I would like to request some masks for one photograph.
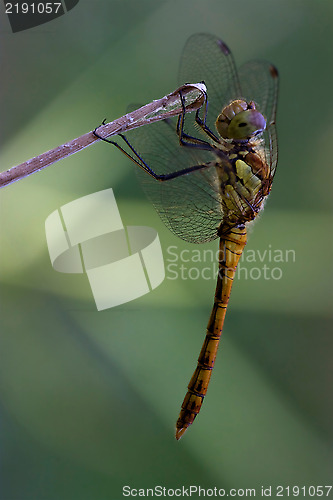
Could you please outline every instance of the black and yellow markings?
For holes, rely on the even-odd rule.
[[[241,159],[237,159],[235,163],[237,176],[240,180],[242,185],[248,193],[247,196],[250,197],[249,201],[253,200],[257,195],[261,185],[261,181],[253,172],[251,166]],[[243,196],[243,191],[241,188],[241,193]],[[238,184],[237,188],[239,186],[239,182]]]

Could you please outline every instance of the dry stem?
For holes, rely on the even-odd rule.
[[[199,108],[203,103],[205,98],[206,88],[204,84],[200,83],[198,84],[187,84],[182,86],[163,98],[154,101],[109,123],[101,126],[98,130],[99,135],[104,138],[121,133],[123,133],[134,128],[145,125],[174,116],[182,114],[181,94],[184,100],[186,112],[192,111]],[[89,146],[99,140],[91,131],[83,135],[16,166],[0,174],[0,188],[19,180],[32,174]]]

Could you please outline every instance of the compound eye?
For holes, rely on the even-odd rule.
[[[236,114],[231,121],[227,129],[227,134],[228,138],[237,140],[248,139],[252,136],[256,135],[264,130],[266,126],[266,122],[262,114],[258,111],[254,109],[249,109]]]

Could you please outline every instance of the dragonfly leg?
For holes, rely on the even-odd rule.
[[[96,127],[93,131],[93,134],[98,138],[103,141],[113,145],[116,147],[132,161],[136,164],[142,169],[144,170],[153,177],[156,178],[158,177],[150,168],[139,155],[129,143],[125,137],[121,134],[118,135],[126,142],[126,143],[130,148],[133,153],[135,154],[136,158],[135,158],[128,153],[116,142],[108,139],[101,136],[97,133],[97,129],[100,127]],[[102,125],[104,125],[104,121],[103,119]]]
[[[117,142],[104,138],[97,133],[97,128],[92,132],[96,137],[106,142],[115,146],[132,161],[143,170],[157,181],[167,181],[190,173],[194,171],[202,169],[207,168],[207,164],[202,164],[196,165],[177,171],[167,174],[159,174],[155,173],[136,151],[127,139],[123,134],[118,134],[127,145],[132,152],[134,156],[133,156],[123,149]]]
[[[184,98],[180,90],[179,94],[181,99],[182,109],[182,113],[179,115],[177,123],[177,133],[179,137],[179,141],[181,146],[193,148],[197,148],[203,150],[215,151],[213,147],[210,143],[206,141],[189,135],[185,133],[184,128],[186,110],[185,105]],[[199,109],[196,114],[196,120],[198,113]],[[205,117],[207,111],[205,109]],[[207,96],[205,100],[207,103]],[[218,142],[217,138],[214,139]],[[201,120],[200,118],[197,119]]]
[[[208,106],[209,105],[207,93],[205,93],[205,98],[204,105],[197,109],[195,117],[195,121],[206,134],[215,142],[219,143],[221,141],[220,140],[212,131],[207,125],[206,120],[207,122]],[[203,107],[204,107],[204,111],[203,118],[200,117],[200,112]]]
[[[203,119],[200,118],[199,113],[200,110],[198,109],[196,113],[195,120],[196,122],[200,127],[213,141],[218,143],[220,142],[219,138],[215,135],[207,125],[206,122],[207,113],[208,99],[205,113]]]
[[[245,217],[246,215],[246,220],[254,219],[257,216],[258,212],[255,207],[251,204],[244,194],[237,189],[237,184],[234,188],[237,194],[240,199],[239,200],[238,200],[235,196],[234,201],[239,211],[239,212],[244,213]],[[250,215],[247,210],[245,211],[240,202],[240,200],[241,200],[245,203],[252,213]]]

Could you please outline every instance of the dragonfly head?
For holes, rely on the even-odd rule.
[[[262,114],[257,110],[253,102],[248,103],[243,100],[235,100],[223,109],[216,121],[216,128],[221,137],[226,139],[241,140],[247,140],[261,132],[266,128],[266,121]]]

